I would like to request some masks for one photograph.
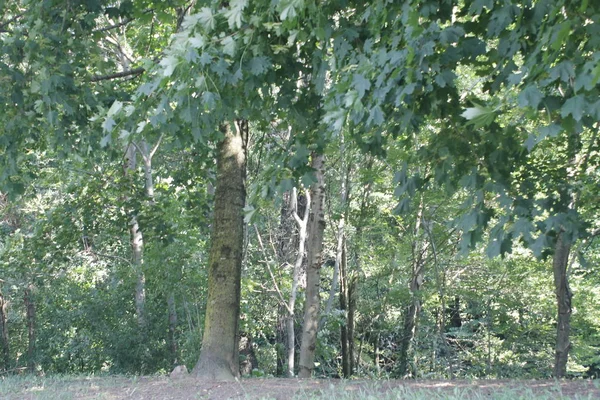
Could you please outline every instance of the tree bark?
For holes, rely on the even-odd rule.
[[[568,356],[571,346],[569,338],[570,334],[570,320],[572,309],[571,307],[572,293],[569,286],[567,268],[571,248],[571,244],[566,242],[564,238],[564,232],[560,231],[558,235],[553,260],[553,264],[554,282],[558,308],[557,335],[555,350],[554,377],[561,378],[566,376]]]
[[[248,121],[238,120],[235,124],[235,131],[229,123],[223,124],[221,128],[224,138],[218,145],[217,164],[217,176],[211,245],[208,266],[208,297],[201,354],[193,372],[197,377],[220,380],[232,380],[240,376],[238,355],[240,299],[240,287],[244,232],[243,210],[245,203],[246,145],[248,136]]]
[[[129,224],[131,249],[132,249],[132,265],[136,279],[135,296],[135,310],[138,326],[143,334],[146,330],[146,319],[144,314],[145,306],[145,276],[143,270],[143,235],[138,223],[137,216],[134,212]],[[137,166],[136,147],[134,143],[130,143],[126,150],[126,157],[125,174],[130,177],[135,173]]]
[[[325,227],[324,210],[324,200],[325,194],[323,170],[324,164],[324,155],[313,153],[312,158],[312,166],[315,171],[316,181],[311,188],[311,194],[312,200],[309,220],[308,235],[309,244],[307,253],[308,265],[303,327],[299,363],[299,378],[310,378],[314,369],[314,362],[319,319],[320,297],[320,271],[322,263],[323,236]]]
[[[412,255],[412,263],[411,280],[409,286],[411,301],[404,315],[403,330],[400,342],[398,358],[399,359],[397,372],[402,378],[407,374],[409,362],[408,361],[411,345],[416,333],[418,315],[421,308],[420,289],[424,279],[424,253],[426,249],[426,241],[419,239],[423,217],[423,211],[424,207],[422,198],[416,218],[413,236],[414,238],[411,245]]]
[[[8,302],[3,296],[0,292],[0,349],[2,353],[2,359],[3,363],[2,368],[4,370],[10,370],[10,348],[8,332],[7,310],[8,306]]]
[[[24,293],[24,302],[26,310],[26,318],[28,330],[28,338],[27,361],[27,370],[31,373],[35,372],[36,365],[35,361],[36,345],[36,312],[35,303],[33,297],[33,291],[34,287],[30,284]]]
[[[293,268],[292,286],[287,307],[289,315],[286,321],[286,336],[287,340],[286,347],[286,353],[287,369],[286,374],[289,378],[294,376],[295,362],[295,305],[297,297],[298,285],[300,275],[305,253],[305,247],[307,236],[307,230],[310,213],[310,206],[311,196],[309,191],[305,192],[306,204],[304,208],[304,213],[301,219],[298,214],[298,198],[297,191],[294,187],[292,194],[294,201],[293,212],[293,216],[298,226],[298,253]]]
[[[346,314],[345,323],[342,324],[340,328],[341,347],[342,355],[342,373],[345,378],[349,378],[353,372],[353,323],[354,313],[351,306],[352,286],[355,280],[354,276],[350,282],[347,272],[346,247],[344,242],[342,249],[342,257],[340,267],[340,310]]]

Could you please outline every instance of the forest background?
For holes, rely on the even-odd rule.
[[[485,0],[342,1],[272,0],[194,1],[13,0],[0,2],[0,370],[57,373],[95,372],[151,374],[185,364],[197,374],[224,377],[239,375],[409,377],[596,377],[600,367],[599,219],[600,9],[596,2]]]

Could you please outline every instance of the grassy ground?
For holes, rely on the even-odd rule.
[[[80,399],[103,399],[107,400],[126,399],[162,400],[175,399],[334,399],[348,400],[355,399],[384,400],[392,399],[425,400],[493,399],[504,400],[533,399],[600,399],[600,383],[593,381],[517,381],[513,380],[437,381],[425,381],[311,380],[283,379],[246,379],[231,383],[198,380],[191,377],[172,379],[163,376],[147,377],[132,377],[114,376],[98,377],[50,376],[46,377],[13,376],[0,378],[0,399],[6,400],[53,399],[63,400]]]

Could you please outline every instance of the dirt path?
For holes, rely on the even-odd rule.
[[[226,382],[200,381],[191,377],[173,379],[166,377],[139,377],[135,378],[113,377],[94,377],[92,378],[47,378],[0,380],[0,398],[8,400],[47,399],[101,399],[108,400],[127,399],[146,400],[193,399],[384,399],[501,399],[505,400],[528,399],[600,399],[600,383],[591,381],[557,381],[551,380],[535,381],[515,380],[439,381],[429,380],[403,381],[399,380],[383,381],[356,380],[349,381],[331,380],[263,379],[245,379],[238,382]]]

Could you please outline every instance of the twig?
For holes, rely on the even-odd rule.
[[[271,269],[263,242],[260,234],[256,225],[257,224],[253,224],[258,239],[261,250],[266,259],[265,262],[269,273],[274,285],[276,292],[278,295],[281,302],[286,308],[291,315],[293,313],[289,308],[278,286],[273,273]]]

